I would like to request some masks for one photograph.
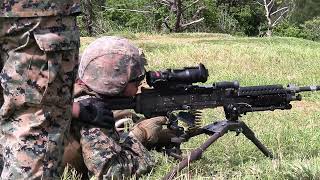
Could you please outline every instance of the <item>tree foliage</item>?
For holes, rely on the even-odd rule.
[[[268,20],[273,19],[276,23],[277,17],[266,16],[265,7],[258,4],[264,1],[274,1],[275,3],[270,9],[270,15],[283,7],[286,2],[292,2],[292,6],[290,6],[290,13],[285,8],[286,16],[281,19],[285,23],[274,29],[276,35],[291,35],[299,37],[307,37],[300,32],[308,27],[305,22],[310,21],[315,17],[320,16],[320,0],[222,0],[143,0],[134,1],[126,0],[82,0],[83,12],[80,23],[82,35],[90,36],[105,33],[119,31],[144,32],[217,32],[249,36],[255,36],[264,34],[269,29],[273,29]]]
[[[297,25],[302,24],[306,21],[311,20],[316,17],[319,16],[320,16],[320,1],[318,0],[295,0],[295,8],[290,18],[290,22],[295,24]]]

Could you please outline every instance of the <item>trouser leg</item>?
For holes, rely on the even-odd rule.
[[[0,178],[5,179],[59,179],[60,174],[63,170],[61,165],[64,146],[64,138],[69,129],[71,118],[72,93],[75,76],[74,68],[78,53],[78,49],[75,49],[66,47],[67,41],[58,42],[64,37],[56,40],[52,33],[45,34],[43,30],[37,40],[36,34],[29,31],[39,28],[43,24],[51,23],[55,26],[61,26],[57,23],[64,23],[63,18],[49,19],[38,18],[28,19],[26,18],[18,21],[16,27],[16,32],[22,32],[19,41],[19,47],[8,52],[8,58],[4,64],[1,75],[1,84],[4,90],[4,103],[0,110],[1,120],[1,127],[4,138],[3,139],[4,168]],[[44,39],[48,42],[38,42]],[[49,46],[43,43],[51,43]]]

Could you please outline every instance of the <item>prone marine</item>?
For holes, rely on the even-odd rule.
[[[146,60],[142,51],[126,39],[118,37],[101,37],[94,41],[87,47],[82,55],[79,67],[78,76],[78,80],[75,85],[73,113],[74,119],[72,123],[71,130],[74,139],[80,143],[80,151],[85,164],[89,171],[89,176],[99,179],[110,179],[114,178],[121,179],[125,177],[139,176],[150,171],[154,165],[154,162],[146,147],[151,147],[157,143],[160,138],[168,138],[164,136],[160,137],[163,131],[162,127],[167,121],[167,117],[155,117],[150,119],[146,119],[136,124],[128,134],[120,136],[115,127],[115,118],[112,112],[106,103],[110,97],[134,96],[137,92],[139,86],[145,75],[145,70]],[[66,163],[77,164],[80,160],[69,156],[76,157],[71,145],[71,152],[66,152],[65,157]]]

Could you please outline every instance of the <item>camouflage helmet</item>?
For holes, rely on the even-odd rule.
[[[141,79],[145,74],[145,69],[146,61],[144,55],[140,49],[139,49],[125,38],[105,36],[97,39],[88,46],[82,54],[78,73],[79,79],[83,81],[86,85],[94,91],[101,94],[109,96],[113,96],[118,95],[123,92],[124,89],[128,83],[137,79]]]

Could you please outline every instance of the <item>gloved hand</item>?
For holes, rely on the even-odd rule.
[[[167,118],[163,116],[158,116],[160,117],[149,118],[151,119],[146,119],[136,124],[132,129],[129,134],[130,135],[136,137],[145,147],[149,147],[154,145],[158,141],[160,133],[162,129],[162,126],[167,123]]]
[[[163,147],[169,147],[173,145],[175,143],[171,142],[172,138],[176,138],[179,137],[177,133],[177,131],[170,129],[164,129],[162,130],[161,130],[159,134],[159,138],[157,142],[154,146],[156,149],[159,149]]]
[[[80,111],[78,120],[82,122],[83,123],[95,126],[101,128],[113,128],[115,123],[115,122],[112,111],[107,107],[107,104],[100,100],[96,98],[87,98],[89,99],[80,100],[79,103],[80,107]]]

